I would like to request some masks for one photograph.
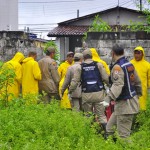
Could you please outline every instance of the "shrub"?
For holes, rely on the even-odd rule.
[[[110,137],[108,140],[104,140],[102,136],[96,133],[96,125],[91,123],[93,119],[92,117],[90,118],[85,117],[82,113],[65,109],[61,109],[58,101],[54,101],[50,104],[46,105],[42,104],[37,105],[35,104],[29,105],[25,105],[24,99],[18,98],[9,103],[9,107],[2,107],[0,111],[0,149],[7,150],[7,149],[26,150],[58,150],[97,150],[101,149],[108,150],[121,150],[123,149],[128,150],[132,149],[133,150],[143,149],[144,150],[150,148],[150,141],[149,143],[150,135],[150,122],[149,115],[150,111],[148,110],[143,113],[141,113],[137,116],[140,126],[137,131],[133,133],[129,139],[123,140],[119,139],[119,137],[115,143]],[[141,120],[138,119],[142,116]]]

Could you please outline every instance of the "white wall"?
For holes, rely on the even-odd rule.
[[[0,31],[5,30],[13,31],[17,31],[18,29],[18,0],[0,0]]]
[[[69,38],[67,37],[61,37],[56,39],[56,43],[61,43],[59,44],[58,45],[58,49],[60,49],[60,59],[61,61],[66,59],[67,52],[69,51]]]

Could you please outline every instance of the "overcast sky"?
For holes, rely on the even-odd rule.
[[[24,29],[25,26],[30,28],[33,32],[41,34],[41,38],[45,38],[45,33],[49,33],[47,32],[54,27],[57,23],[71,19],[76,18],[77,16],[77,10],[79,10],[79,15],[80,17],[86,15],[108,9],[117,6],[119,2],[119,6],[135,9],[137,9],[136,6],[135,1],[137,0],[18,0],[19,4],[19,29]]]

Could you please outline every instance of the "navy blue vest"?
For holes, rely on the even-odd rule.
[[[135,96],[136,94],[134,83],[134,71],[135,69],[133,65],[124,57],[120,58],[114,65],[118,64],[123,70],[124,72],[124,87],[123,85],[122,91],[118,98],[115,100],[126,100],[131,98]]]
[[[93,62],[89,64],[85,63],[83,63],[81,64],[82,70],[81,76],[82,92],[87,93],[96,92],[100,91],[104,88],[103,83],[101,77],[101,75],[98,68],[97,63],[98,62],[94,62],[93,60]]]

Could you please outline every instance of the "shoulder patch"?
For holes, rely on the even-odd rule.
[[[120,70],[121,72],[121,67],[117,65],[115,66],[114,67],[114,74],[119,74]]]
[[[115,67],[114,65],[114,70],[117,71],[121,71],[121,67],[117,65]]]
[[[56,62],[52,62],[52,65],[55,66],[56,66]]]
[[[132,66],[128,66],[127,68],[128,72],[134,71],[134,67]]]

